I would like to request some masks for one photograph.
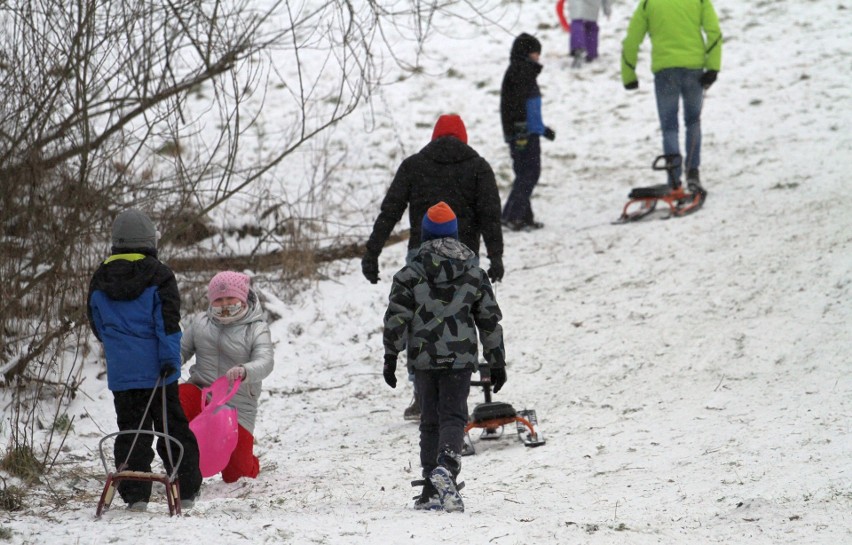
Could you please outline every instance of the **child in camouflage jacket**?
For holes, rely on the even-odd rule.
[[[440,202],[428,210],[422,221],[421,244],[417,255],[394,276],[388,308],[384,318],[385,380],[392,388],[396,386],[395,372],[399,353],[407,348],[407,365],[414,370],[416,390],[421,409],[420,436],[420,457],[425,487],[414,505],[415,509],[430,510],[463,511],[464,505],[455,483],[461,467],[461,452],[468,415],[467,401],[472,373],[478,369],[478,336],[482,343],[484,356],[489,366],[494,391],[498,392],[506,380],[504,346],[500,321],[502,316],[486,272],[474,264],[475,253],[459,241],[456,215],[445,202]]]

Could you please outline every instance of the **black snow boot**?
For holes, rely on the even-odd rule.
[[[437,458],[438,466],[430,472],[428,479],[434,486],[438,493],[439,498],[444,511],[449,512],[464,512],[464,507],[463,500],[459,492],[463,485],[457,485],[457,477],[461,468],[461,455],[453,450],[448,445],[442,448]]]
[[[422,484],[423,488],[421,493],[419,496],[415,496],[415,501],[412,508],[416,510],[437,511],[444,510],[440,500],[438,492],[430,480],[427,478],[421,481],[413,481],[413,485]]]
[[[701,194],[702,196],[706,196],[706,191],[703,187],[700,182],[699,170],[697,168],[693,168],[688,171],[686,181],[687,179],[687,187],[690,192],[694,194]]]

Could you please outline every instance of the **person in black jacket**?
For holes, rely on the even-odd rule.
[[[489,260],[488,275],[493,282],[500,281],[504,276],[500,199],[493,171],[489,163],[467,144],[467,131],[460,116],[449,114],[439,116],[434,128],[431,142],[415,154],[405,159],[399,167],[383,201],[362,259],[362,273],[371,283],[377,284],[379,276],[378,258],[390,234],[408,206],[410,231],[406,263],[416,256],[421,243],[421,222],[429,208],[441,201],[446,202],[457,215],[459,240],[474,252],[475,265],[479,266],[480,237],[484,240]],[[420,405],[415,391],[412,403],[404,412],[405,420],[420,420]],[[408,377],[413,383],[413,373]]]
[[[502,223],[512,230],[529,230],[543,227],[542,223],[535,221],[530,198],[541,174],[540,141],[541,135],[550,140],[555,140],[555,132],[543,124],[541,95],[536,79],[543,67],[539,63],[541,44],[533,35],[522,33],[514,41],[511,49],[510,64],[502,80],[500,109],[504,140],[509,144],[515,178],[512,189],[502,212]]]
[[[408,261],[415,254],[421,243],[421,220],[430,207],[441,201],[446,202],[457,214],[459,229],[459,239],[478,256],[481,237],[484,241],[490,263],[488,274],[492,281],[500,281],[505,273],[502,261],[503,245],[500,217],[500,199],[493,171],[489,163],[468,145],[465,125],[459,115],[441,115],[437,121],[432,136],[432,141],[417,153],[405,159],[399,167],[383,201],[362,259],[362,273],[372,283],[378,283],[378,258],[390,234],[408,206],[410,228]]]
[[[183,457],[178,468],[178,476],[182,510],[191,508],[202,483],[197,442],[179,400],[178,390],[181,362],[180,296],[176,279],[172,271],[157,259],[157,231],[150,219],[139,210],[129,209],[117,215],[112,228],[112,255],[101,264],[91,279],[87,301],[88,318],[94,334],[102,344],[106,358],[108,387],[113,393],[118,429],[124,431],[143,429],[166,433],[180,442],[183,447]],[[114,452],[116,465],[128,464],[118,470],[151,472],[153,434],[123,434],[116,437]],[[146,511],[152,488],[151,481],[124,480],[118,483],[118,492],[131,510]],[[178,456],[176,445],[169,445],[160,437],[156,446],[167,473],[171,473]],[[164,389],[165,407],[153,389],[159,385]]]

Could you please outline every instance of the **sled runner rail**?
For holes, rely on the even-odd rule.
[[[177,477],[177,472],[183,457],[183,446],[175,437],[151,430],[125,430],[112,433],[103,437],[99,443],[99,451],[102,463],[107,474],[106,482],[103,489],[97,506],[95,518],[99,520],[105,510],[109,508],[117,490],[118,484],[123,481],[145,481],[162,483],[165,487],[170,516],[181,515],[180,494],[180,489]],[[129,435],[131,434],[141,434],[152,435],[166,440],[178,446],[178,457],[171,474],[119,469],[115,471],[109,471],[103,444],[109,439],[121,435]]]
[[[462,455],[471,455],[477,453],[470,437],[470,431],[475,428],[484,429],[480,439],[499,439],[502,435],[503,427],[515,423],[518,439],[527,447],[535,447],[545,444],[545,440],[538,428],[537,418],[534,410],[528,408],[517,412],[510,403],[500,402],[493,402],[491,396],[491,381],[471,381],[471,386],[482,386],[485,402],[475,406],[473,410],[469,421],[464,429],[464,441]]]
[[[491,429],[504,426],[513,423],[517,423],[527,428],[531,434],[536,435],[535,429],[529,420],[520,416],[513,416],[515,417],[494,418],[494,419],[471,422],[467,424],[464,431],[467,435],[471,429],[478,428]]]

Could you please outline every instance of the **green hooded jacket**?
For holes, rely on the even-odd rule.
[[[722,39],[718,18],[711,0],[641,0],[631,19],[626,36],[622,43],[621,73],[624,86],[638,80],[635,71],[640,46],[647,34],[651,36],[651,69],[653,73],[668,68],[683,68],[719,71],[721,67]]]

